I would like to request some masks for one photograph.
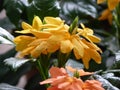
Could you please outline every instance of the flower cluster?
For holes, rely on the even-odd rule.
[[[71,33],[70,30],[70,26],[64,23],[65,22],[58,17],[45,17],[42,23],[41,19],[37,16],[35,16],[33,20],[33,21],[32,25],[30,25],[25,22],[22,23],[22,26],[23,30],[15,32],[20,33],[24,35],[17,36],[14,40],[15,45],[16,43],[16,50],[22,52],[19,54],[23,57],[27,55],[29,55],[34,58],[38,58],[41,54],[45,54],[53,53],[59,50],[62,53],[66,54],[72,52],[73,52],[77,60],[83,59],[82,60],[86,68],[89,68],[89,61],[92,59],[96,61],[97,63],[101,63],[101,57],[99,53],[102,53],[101,49],[94,43],[96,43],[100,42],[100,38],[99,38],[92,34],[94,34],[93,30],[84,26],[84,24],[81,24],[81,28],[78,28],[76,25],[75,29],[74,27]]]
[[[49,90],[104,90],[104,88],[102,88],[102,85],[99,81],[95,80],[90,80],[82,81],[84,80],[80,79],[80,76],[89,75],[94,74],[89,72],[85,72],[81,69],[82,70],[73,69],[72,67],[68,66],[66,68],[73,73],[73,76],[69,76],[69,75],[64,68],[60,68],[54,67],[51,68],[50,71],[51,78],[44,81],[40,82],[40,84],[46,84],[50,83],[51,86],[46,89]]]
[[[112,21],[113,17],[112,12],[118,4],[119,4],[120,0],[97,0],[97,3],[100,4],[106,1],[107,1],[108,8],[103,11],[100,18],[99,19],[99,20],[103,20],[108,19],[109,23],[112,24]]]

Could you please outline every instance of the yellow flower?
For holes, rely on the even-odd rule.
[[[47,49],[48,52],[52,53],[58,50],[59,50],[63,53],[68,53],[73,51],[74,55],[75,55],[76,59],[82,59],[85,66],[87,69],[89,66],[89,61],[92,59],[96,61],[98,63],[102,62],[101,61],[101,58],[98,52],[96,52],[101,50],[96,46],[94,46],[96,45],[92,43],[95,42],[97,43],[100,42],[100,38],[97,37],[93,35],[93,30],[89,29],[91,28],[87,28],[82,24],[81,24],[83,29],[79,29],[78,27],[77,31],[79,32],[71,34],[70,34],[68,30],[70,29],[68,28],[60,28],[55,30],[51,30],[49,31],[53,34],[47,39],[48,48]],[[89,40],[91,42],[86,43],[84,39],[79,36],[82,36]],[[93,53],[94,54],[89,54],[89,53]],[[63,25],[62,27],[64,27]]]
[[[115,8],[119,4],[120,0],[107,0],[107,5],[108,5],[108,8],[103,11],[100,17],[99,17],[99,20],[106,20],[107,19],[111,25],[112,24],[113,15],[112,15],[112,12]],[[106,0],[97,0],[97,2],[99,4],[103,3],[104,1],[106,1]]]
[[[111,11],[109,9],[105,9],[102,13],[100,17],[99,16],[99,20],[108,20],[111,25],[112,23],[112,21],[113,17]]]
[[[21,51],[21,56],[29,55],[29,53],[32,57],[36,58],[42,54],[40,53],[47,54],[49,51],[49,53],[54,52],[59,49],[60,46],[59,43],[61,40],[59,40],[54,43],[54,40],[51,39],[55,37],[55,35],[55,34],[59,35],[60,37],[56,37],[57,38],[62,39],[60,38],[61,36],[63,39],[63,36],[61,35],[66,35],[64,36],[68,35],[63,33],[67,31],[65,30],[68,29],[67,25],[64,25],[64,20],[63,22],[60,18],[46,17],[44,19],[45,24],[42,24],[42,23],[38,16],[37,16],[35,17],[34,17],[32,26],[31,26],[28,24],[24,22],[23,21],[22,26],[24,30],[20,31],[16,31],[19,33],[21,33],[25,34],[30,33],[34,35],[34,38],[34,40],[32,41],[28,39],[28,41],[20,39],[19,41],[19,38],[23,38],[23,36],[20,36],[16,37],[14,41],[16,45],[16,49],[17,51]],[[33,38],[33,37],[29,36],[27,36],[25,37]],[[61,32],[61,30],[63,30],[62,34]],[[25,45],[24,46],[24,47],[21,46]],[[57,29],[57,33],[56,31]],[[27,43],[28,42],[30,43]]]
[[[98,52],[97,51],[101,52],[99,48],[94,44],[94,42],[96,43],[100,42],[100,39],[97,37],[92,34],[94,34],[92,29],[86,27],[82,24],[81,23],[82,29],[78,28],[76,28],[76,32],[75,32],[71,34],[69,31],[69,26],[63,23],[65,22],[59,18],[49,17],[45,17],[43,21],[44,23],[43,25],[42,23],[38,17],[36,16],[33,20],[33,25],[31,26],[27,24],[23,25],[23,31],[20,31],[20,33],[24,33],[25,34],[30,33],[34,35],[32,36],[28,36],[24,35],[16,37],[14,40],[14,41],[16,45],[16,50],[21,52],[21,54],[20,55],[24,57],[26,55],[30,55],[35,58],[37,58],[42,54],[54,53],[55,52],[58,50],[65,54],[69,53],[73,51],[74,55],[75,55],[76,59],[82,59],[83,62],[86,68],[89,68],[89,61],[92,59],[99,63],[101,62],[101,58]],[[88,41],[84,40],[87,39]],[[35,24],[37,25],[34,25]],[[38,25],[39,24],[41,25]]]

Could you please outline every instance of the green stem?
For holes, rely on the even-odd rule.
[[[37,63],[37,67],[39,71],[42,78],[42,80],[45,80],[48,79],[48,76],[47,76],[48,74],[46,75],[46,73],[45,74],[46,70],[43,70],[43,68],[40,61],[42,60],[38,59],[36,62]],[[47,84],[45,86],[47,88],[49,85]],[[48,69],[47,69],[47,72],[48,72]],[[45,72],[44,72],[45,71]]]
[[[64,54],[59,51],[58,56],[58,67],[64,67],[70,55],[70,53]]]
[[[115,22],[115,26],[114,24],[116,31],[116,35],[117,41],[118,49],[120,49],[120,19],[119,21],[120,17],[120,11],[119,13],[120,9],[120,2],[115,9],[115,13],[113,14]]]

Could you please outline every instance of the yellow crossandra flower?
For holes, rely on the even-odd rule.
[[[114,9],[118,4],[120,1],[120,0],[97,0],[97,4],[100,4],[106,1],[107,1],[108,8],[110,11],[114,10]]]
[[[112,18],[113,20],[112,12],[118,4],[119,4],[120,0],[107,0],[107,1],[108,8],[104,10],[99,18],[99,20],[106,20],[107,19],[111,25],[112,23]],[[100,4],[106,1],[106,0],[97,0],[97,3]]]
[[[30,40],[26,41],[26,39],[24,40],[21,39],[21,38],[24,38],[25,36],[23,37],[23,36],[19,36],[15,38],[14,42],[15,42],[16,45],[16,49],[17,51],[21,51],[21,54],[20,54],[22,56],[28,55],[31,54],[32,57],[37,58],[41,53],[46,54],[48,53],[48,50],[49,52],[53,52],[56,51],[58,48],[53,46],[57,46],[59,44],[55,43],[55,44],[51,44],[51,43],[54,43],[54,42],[51,42],[52,37],[54,37],[54,34],[58,33],[53,30],[57,30],[57,31],[64,30],[65,31],[66,29],[68,29],[66,25],[64,26],[64,24],[63,24],[64,22],[60,18],[46,17],[44,19],[45,24],[43,25],[40,19],[39,19],[39,17],[37,16],[33,19],[33,25],[31,26],[29,24],[25,23],[22,24],[22,26],[24,30],[21,31],[16,31],[20,33],[28,34],[27,33],[32,33],[35,37],[34,37],[35,39],[33,41],[30,41],[31,39],[30,38],[33,38],[29,36],[26,36],[26,37],[29,37]],[[59,35],[61,35],[61,33],[58,32]],[[22,47],[24,44],[26,45],[24,47]],[[47,40],[50,37],[50,39],[49,40]],[[29,43],[26,42],[30,41]],[[41,28],[42,30],[40,30]],[[52,37],[50,37],[52,35]],[[58,38],[58,37],[55,37]],[[48,29],[50,29],[48,30]],[[59,39],[61,39],[59,38]],[[59,40],[59,41],[61,41]],[[53,35],[52,34],[53,34]],[[19,39],[20,39],[20,40]],[[16,42],[17,42],[17,43]],[[49,44],[48,44],[49,43]],[[51,44],[51,45],[50,44]],[[48,48],[49,47],[49,48]],[[22,48],[22,49],[21,49]]]
[[[80,33],[81,30],[82,32],[83,33],[84,30],[82,30],[78,29],[80,30],[77,34],[73,34],[71,35],[68,31],[64,30],[66,31],[63,30],[59,31],[59,30],[55,33],[52,35],[50,37],[47,41],[48,43],[48,48],[49,46],[48,50],[47,48],[48,52],[56,52],[54,51],[61,49],[59,50],[63,53],[68,53],[72,51],[73,51],[74,54],[77,60],[82,59],[83,62],[86,68],[89,68],[89,61],[92,59],[96,61],[97,63],[101,63],[101,57],[99,53],[98,54],[98,50],[99,52],[103,52],[94,44],[92,43],[94,42],[98,42],[101,40],[98,37],[94,36],[91,36],[93,35],[93,31],[92,30],[87,28],[88,32],[86,31],[85,32],[91,35],[90,38],[89,37],[90,36],[84,35],[88,38],[87,39],[91,41],[91,42],[86,41],[86,40],[81,38],[79,35],[83,35],[85,34],[81,34]],[[92,37],[92,40],[91,38]]]
[[[89,61],[92,59],[99,63],[101,62],[101,58],[98,52],[102,52],[94,43],[94,42],[96,43],[100,42],[100,39],[97,37],[92,34],[94,34],[92,29],[86,27],[82,24],[81,23],[82,29],[78,28],[76,28],[76,32],[71,34],[69,31],[69,26],[63,23],[65,22],[60,19],[60,18],[49,17],[45,17],[44,20],[44,24],[42,24],[42,22],[38,20],[38,17],[35,17],[33,21],[33,25],[32,26],[28,25],[27,24],[23,25],[23,31],[20,31],[20,33],[24,33],[25,34],[30,33],[34,35],[35,36],[30,36],[22,35],[15,38],[14,41],[16,45],[16,50],[21,52],[21,54],[20,55],[24,57],[26,55],[30,55],[35,58],[37,58],[42,54],[54,53],[55,52],[58,50],[59,50],[63,53],[69,53],[73,51],[74,55],[75,55],[76,59],[82,59],[83,62],[86,68],[89,68]],[[34,25],[35,23],[37,25]],[[39,23],[40,25],[40,26],[38,25]],[[33,27],[34,26],[34,29]]]

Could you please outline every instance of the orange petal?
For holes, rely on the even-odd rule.
[[[82,69],[78,70],[77,69],[73,68],[69,66],[66,66],[66,68],[70,71],[74,73],[75,72],[77,71],[75,70],[77,70],[78,73],[79,71],[79,75],[82,76],[94,74],[91,72],[86,72]]]
[[[60,89],[56,86],[51,86],[53,87],[48,87],[47,90],[62,90]]]
[[[108,6],[109,10],[113,10],[118,4],[120,1],[120,0],[108,0]]]
[[[52,67],[51,67],[49,71],[52,78],[55,78],[59,76],[67,75],[67,74],[64,68]]]

